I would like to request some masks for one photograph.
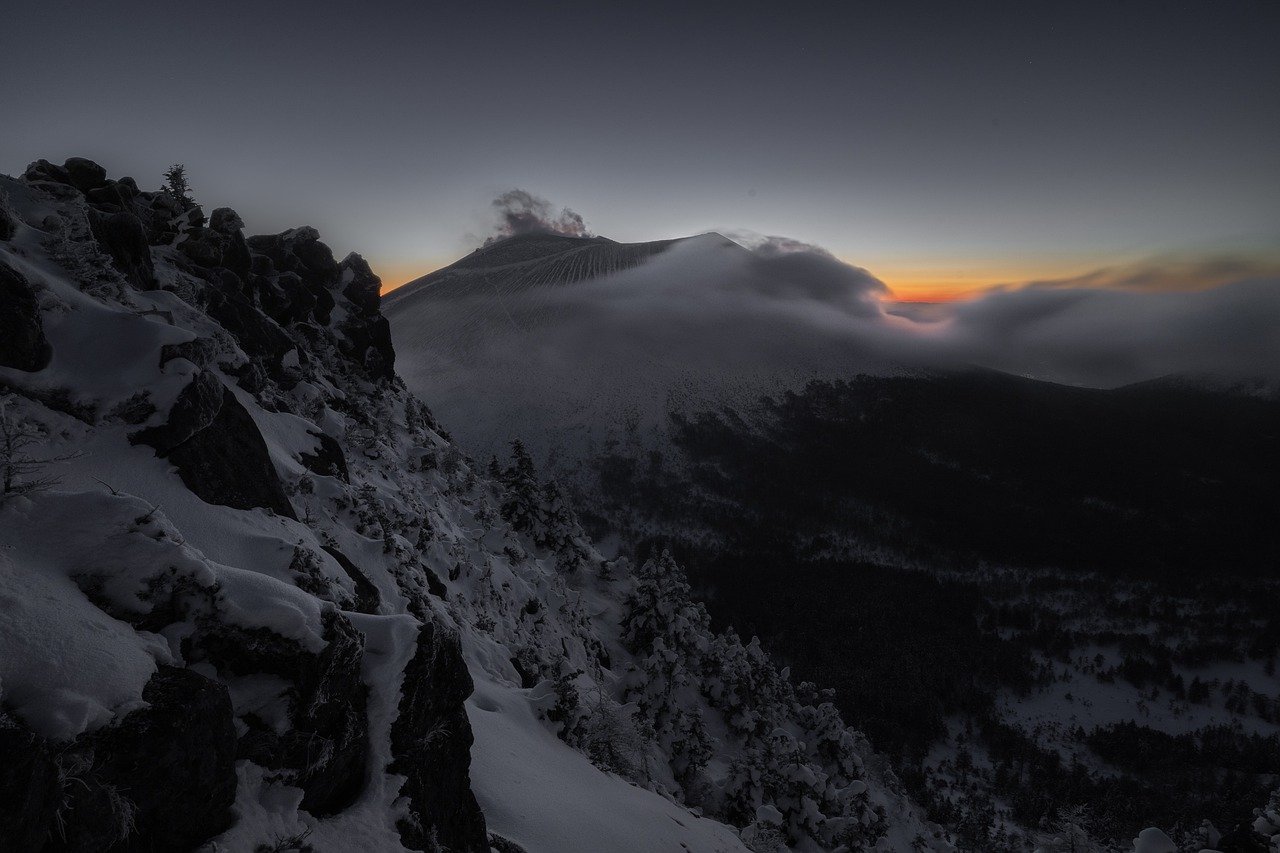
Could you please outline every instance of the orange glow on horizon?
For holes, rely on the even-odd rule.
[[[408,283],[424,276],[452,262],[452,260],[441,260],[436,258],[413,261],[370,261],[374,273],[378,275],[382,282],[381,293],[386,294]]]

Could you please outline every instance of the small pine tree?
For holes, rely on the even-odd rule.
[[[187,177],[184,164],[175,163],[164,173],[165,183],[162,190],[168,193],[181,204],[184,209],[190,209],[195,204]]]

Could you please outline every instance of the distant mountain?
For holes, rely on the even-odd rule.
[[[773,292],[772,262],[717,233],[630,245],[605,239],[538,235],[517,236],[482,247],[457,262],[389,293],[383,303],[400,352],[399,370],[411,388],[430,397],[464,444],[480,455],[499,450],[518,436],[542,459],[565,449],[617,440],[624,432],[659,428],[671,409],[691,409],[728,400],[749,400],[818,376],[839,376],[851,370],[893,371],[902,369],[848,338],[847,330],[816,327],[805,312],[816,303],[803,289],[811,285],[809,270],[778,269],[796,290]],[[855,301],[864,279],[855,278],[849,291]],[[844,300],[844,295],[821,293],[819,298]]]
[[[729,250],[746,251],[728,239],[713,233],[687,238],[635,243],[621,243],[602,237],[578,237],[534,233],[515,236],[487,244],[452,264],[406,284],[385,296],[384,310],[401,312],[420,299],[434,300],[467,297],[490,291],[505,294],[541,287],[570,284],[619,272],[642,264],[674,246],[691,240]]]

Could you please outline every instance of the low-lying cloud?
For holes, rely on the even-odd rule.
[[[713,234],[678,243],[639,266],[565,285],[552,274],[534,287],[518,276],[481,278],[468,294],[391,312],[401,370],[480,453],[517,434],[532,440],[577,429],[599,436],[599,423],[616,423],[622,410],[637,423],[660,423],[671,408],[753,400],[818,378],[979,366],[1061,383],[1110,388],[1176,373],[1280,383],[1280,276],[1239,280],[1206,289],[1159,286],[1157,270],[1128,269],[1124,286],[1103,286],[1102,278],[1001,288],[964,302],[934,306],[926,320],[900,311],[884,282],[817,247],[782,238],[753,238],[748,248]],[[1241,264],[1239,272],[1256,273],[1258,268]]]

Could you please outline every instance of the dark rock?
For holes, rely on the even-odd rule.
[[[217,351],[214,346],[207,338],[196,338],[192,340],[175,344],[167,344],[162,346],[159,364],[162,367],[170,361],[176,358],[184,358],[190,361],[198,367],[203,368],[212,365]]]
[[[61,797],[57,764],[47,743],[9,715],[0,710],[0,785],[0,850],[39,851],[49,836]]]
[[[25,182],[30,183],[47,182],[74,186],[71,179],[70,175],[64,167],[53,164],[46,160],[40,159],[28,166],[22,177]]]
[[[235,211],[229,208],[217,208],[211,213],[209,226],[210,230],[223,236],[226,240],[222,246],[222,264],[246,281],[252,269],[252,256],[243,233],[244,223]]]
[[[236,739],[231,702],[226,686],[186,669],[161,665],[144,689],[143,698],[149,706],[128,714],[117,724],[81,737],[63,755],[63,760],[79,757],[83,772],[78,783],[64,788],[68,801],[64,832],[56,835],[49,850],[82,851],[116,850],[131,851],[188,850],[228,828],[233,820],[231,809],[236,793],[235,751]]]
[[[275,284],[276,290],[269,289],[265,280],[257,279],[255,288],[264,291],[262,298],[264,309],[282,323],[313,320],[321,325],[328,325],[334,302],[330,289],[338,284],[340,270],[328,246],[319,240],[318,232],[314,228],[300,227],[274,235],[258,235],[248,238],[247,243],[254,256],[254,272]]]
[[[72,185],[84,193],[104,186],[107,181],[105,169],[94,161],[83,158],[74,157],[66,160],[63,165]]]
[[[272,318],[283,325],[309,319],[318,301],[316,297],[307,287],[300,276],[293,272],[285,272],[277,275],[272,281],[261,284],[259,289],[264,309]]]
[[[536,666],[532,667],[528,666],[526,662],[522,661],[519,656],[510,657],[510,662],[519,676],[520,680],[521,688],[526,689],[535,687],[541,680],[541,675]]]
[[[220,266],[223,261],[223,250],[228,241],[224,236],[215,231],[196,225],[188,230],[185,237],[178,245],[179,250],[194,263],[202,267],[213,268]]]
[[[206,291],[206,312],[233,336],[247,355],[264,363],[270,373],[279,374],[283,357],[296,346],[293,341],[279,325],[251,303],[239,291],[241,284],[234,274],[225,271],[218,285]]]
[[[0,365],[30,372],[41,370],[50,362],[52,351],[45,337],[38,303],[34,290],[23,275],[6,264],[0,262]]]
[[[202,370],[177,397],[165,424],[140,431],[129,437],[132,443],[149,445],[175,465],[185,485],[195,494],[208,503],[243,509],[264,507],[291,518],[296,516],[271,461],[265,441],[252,418],[230,389],[226,388],[212,372]]]
[[[343,289],[343,293],[359,312],[367,316],[377,315],[380,308],[381,281],[361,255],[353,252],[340,263],[340,271],[351,278]]]
[[[377,614],[380,603],[380,594],[377,587],[369,580],[368,576],[337,548],[328,545],[322,546],[325,551],[338,562],[341,567],[354,584],[356,591],[356,599],[355,608],[357,612],[372,614]]]
[[[302,464],[309,470],[321,476],[335,476],[340,478],[345,482],[349,482],[348,470],[342,448],[336,440],[326,434],[316,431],[308,431],[310,435],[317,439],[317,445],[312,453],[302,453],[299,457]]]
[[[457,635],[430,620],[420,627],[416,652],[405,671],[399,712],[391,733],[393,760],[387,770],[407,776],[400,793],[408,798],[414,821],[402,820],[398,823],[402,844],[413,849],[429,850],[432,838],[446,850],[488,852],[488,842],[484,818],[470,786],[469,769],[473,736],[463,704],[473,688]]]
[[[340,343],[340,348],[347,357],[373,378],[393,379],[394,375],[395,350],[392,343],[389,324],[385,317],[378,315],[370,319],[351,317],[342,326],[343,339]]]
[[[210,215],[209,228],[229,236],[237,232],[242,232],[245,223],[232,208],[215,208]]]
[[[342,292],[355,309],[342,330],[347,341],[346,354],[373,377],[390,379],[394,377],[395,354],[391,338],[389,323],[380,313],[380,280],[360,255],[352,252],[340,264],[341,277],[347,282]]]
[[[134,207],[134,202],[139,194],[136,184],[131,179],[125,178],[118,181],[109,180],[102,186],[89,190],[85,194],[91,206],[107,212],[127,211],[132,212]]]
[[[129,212],[103,213],[91,208],[88,212],[88,220],[94,237],[100,246],[112,259],[114,265],[134,286],[144,290],[155,289],[157,285],[146,231],[141,220]]]
[[[325,650],[317,656],[296,643],[264,629],[246,629],[210,622],[192,642],[189,654],[213,662],[221,671],[239,675],[262,673],[274,674],[294,685],[290,698],[290,729],[281,735],[250,716],[244,719],[251,729],[240,740],[238,755],[270,769],[288,771],[288,783],[304,790],[301,807],[317,816],[335,815],[357,799],[366,782],[368,755],[367,689],[361,677],[361,661],[364,651],[364,637],[335,609],[325,613]]]
[[[7,241],[12,239],[16,232],[17,226],[17,221],[15,216],[7,207],[2,196],[0,196],[0,241]]]

